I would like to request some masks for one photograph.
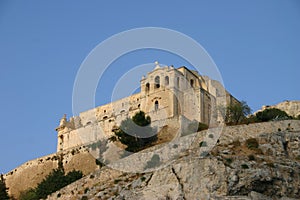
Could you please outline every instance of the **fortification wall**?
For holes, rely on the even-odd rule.
[[[279,121],[259,123],[246,125],[230,126],[225,127],[221,128],[213,128],[208,130],[178,138],[170,143],[152,147],[143,151],[149,153],[134,154],[119,161],[111,164],[111,167],[115,169],[121,169],[128,172],[132,171],[141,172],[143,171],[148,161],[152,159],[150,158],[155,154],[159,155],[161,163],[167,163],[171,162],[180,154],[188,150],[195,149],[199,149],[199,143],[202,141],[206,141],[208,145],[207,150],[210,150],[210,144],[214,145],[216,136],[220,134],[219,141],[219,145],[226,145],[238,140],[242,142],[250,138],[258,138],[259,135],[264,134],[272,134],[276,133],[280,131],[288,131],[293,132],[300,131],[300,120],[288,120],[284,121]],[[207,135],[213,134],[216,135],[212,138]],[[139,165],[134,165],[131,163],[139,163]]]
[[[250,138],[255,138],[262,134],[269,134],[278,132],[283,131],[300,131],[300,120],[285,120],[283,121],[275,121],[269,122],[255,123],[247,125],[240,125],[234,126],[224,127],[223,133],[221,136],[220,140],[220,144],[225,143],[232,142],[238,139],[238,140],[242,142]]]
[[[82,171],[84,175],[88,174],[96,170],[98,167],[96,164],[95,159],[87,150],[81,147],[70,149],[70,150],[44,156],[27,162],[16,168],[5,175],[4,176],[6,184],[9,189],[9,194],[16,198],[20,197],[19,196],[20,192],[27,190],[27,189],[36,187],[52,170],[57,168],[58,166],[59,159],[62,158],[63,165],[66,173],[73,170],[73,169]]]

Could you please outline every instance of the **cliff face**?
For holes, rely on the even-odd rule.
[[[223,129],[216,145],[209,152],[208,149],[214,136],[205,137],[209,131],[192,134],[173,141],[163,147],[155,147],[140,154],[135,154],[103,168],[52,194],[48,199],[94,199],[202,199],[231,200],[288,199],[300,199],[300,121],[291,121],[272,122],[229,127]],[[130,168],[132,172],[124,172]]]

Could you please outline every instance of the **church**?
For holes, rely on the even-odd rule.
[[[223,122],[222,116],[218,111],[217,107],[240,102],[225,90],[221,83],[215,80],[211,80],[209,77],[200,75],[197,71],[191,70],[184,66],[177,68],[170,66],[160,66],[159,62],[154,62],[153,70],[147,73],[140,81],[140,92],[116,101],[95,108],[81,113],[77,116],[72,117],[68,120],[65,115],[60,121],[59,126],[55,129],[58,133],[58,140],[57,151],[59,151],[94,142],[109,137],[113,134],[112,130],[120,125],[123,120],[132,116],[139,111],[142,111],[151,118],[151,125],[160,128],[167,125],[178,129],[182,128],[182,121],[195,121],[214,126]]]

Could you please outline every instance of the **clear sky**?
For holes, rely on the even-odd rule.
[[[1,133],[0,144],[0,173],[6,173],[26,161],[55,152],[57,143],[55,128],[63,114],[72,115],[72,90],[77,71],[85,58],[93,48],[101,42],[114,34],[134,28],[143,27],[163,27],[179,31],[193,38],[205,48],[217,65],[221,73],[225,85],[228,91],[241,100],[245,100],[254,111],[267,104],[275,104],[285,100],[300,100],[299,87],[300,63],[300,0],[265,0],[191,1],[104,1],[64,1],[58,0],[46,1],[30,0],[24,1],[0,0],[0,112]],[[150,63],[156,60],[176,67],[186,65],[185,61],[165,52],[148,50],[129,53],[116,61],[110,76],[98,85],[95,104],[100,105],[108,102],[113,83],[120,75],[119,71],[126,71],[131,67],[145,63]]]

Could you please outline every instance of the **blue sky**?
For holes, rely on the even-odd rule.
[[[72,94],[74,81],[78,70],[82,62],[92,49],[102,41],[115,34],[129,29],[141,27],[162,27],[172,29],[183,33],[193,38],[205,48],[217,65],[221,73],[226,88],[239,99],[245,100],[254,111],[266,104],[275,104],[284,100],[300,100],[298,81],[300,72],[300,2],[296,0],[285,0],[214,1],[116,1],[29,1],[0,0],[0,107],[1,111],[0,120],[1,125],[0,166],[0,172],[5,173],[23,163],[27,161],[56,151],[56,135],[55,128],[63,114],[72,115]],[[124,72],[134,66],[159,60],[160,62],[176,66],[186,65],[185,61],[165,52],[151,50],[131,53],[122,57],[113,63],[111,73],[115,78],[107,78],[99,83],[96,95],[96,104],[100,105],[108,102],[113,83]]]

